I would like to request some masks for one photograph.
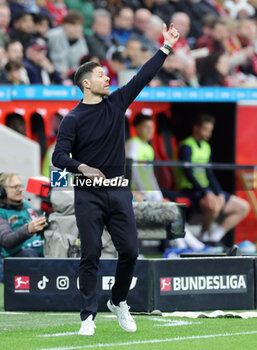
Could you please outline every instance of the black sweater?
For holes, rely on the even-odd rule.
[[[159,49],[154,56],[148,61],[143,66],[140,70],[127,84],[110,94],[110,96],[105,96],[101,102],[97,104],[86,104],[81,102],[64,117],[59,130],[56,144],[52,159],[53,165],[59,168],[65,168],[69,171],[74,173],[78,172],[78,166],[83,163],[95,168],[100,169],[107,178],[124,175],[125,153],[125,111],[144,87],[148,84],[156,74],[162,65],[167,55]],[[68,155],[72,152],[72,158]]]

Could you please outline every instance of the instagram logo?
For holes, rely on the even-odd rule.
[[[58,276],[56,280],[56,285],[57,289],[62,290],[67,290],[69,287],[69,278],[66,276]]]

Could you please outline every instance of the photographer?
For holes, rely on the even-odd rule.
[[[28,203],[24,202],[22,196],[22,186],[20,176],[15,173],[2,173],[0,176],[0,250],[2,253],[3,257],[43,257],[43,246],[44,242],[40,233],[44,228],[46,224],[45,218],[41,217],[36,217],[33,210]]]

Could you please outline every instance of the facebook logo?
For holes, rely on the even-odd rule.
[[[63,170],[52,170],[51,173],[51,187],[57,187],[61,188],[68,187],[68,176],[69,172],[65,170],[67,169],[66,168]]]
[[[115,277],[113,276],[103,276],[102,279],[102,290],[111,290],[113,285],[114,285],[115,281]]]

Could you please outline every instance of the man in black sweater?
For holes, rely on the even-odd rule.
[[[94,62],[86,63],[79,67],[75,75],[75,82],[83,92],[83,99],[75,108],[68,113],[61,123],[52,160],[54,166],[68,170],[74,173],[79,172],[91,180],[118,178],[124,176],[125,152],[125,111],[144,87],[156,74],[180,36],[172,23],[169,28],[164,24],[163,34],[164,44],[155,54],[127,84],[110,94],[109,87],[109,79],[100,65]],[[126,332],[136,332],[136,324],[129,312],[129,308],[126,301],[138,253],[137,236],[136,228],[132,205],[132,195],[129,189],[124,187],[91,187],[83,188],[75,187],[75,213],[81,241],[81,249],[82,253],[79,271],[80,289],[82,298],[81,317],[82,323],[79,335],[93,335],[95,326],[94,321],[97,311],[97,300],[96,289],[99,260],[101,253],[101,237],[104,225],[106,225],[119,255],[114,284],[110,300],[107,305],[110,310],[116,314],[120,325]]]

